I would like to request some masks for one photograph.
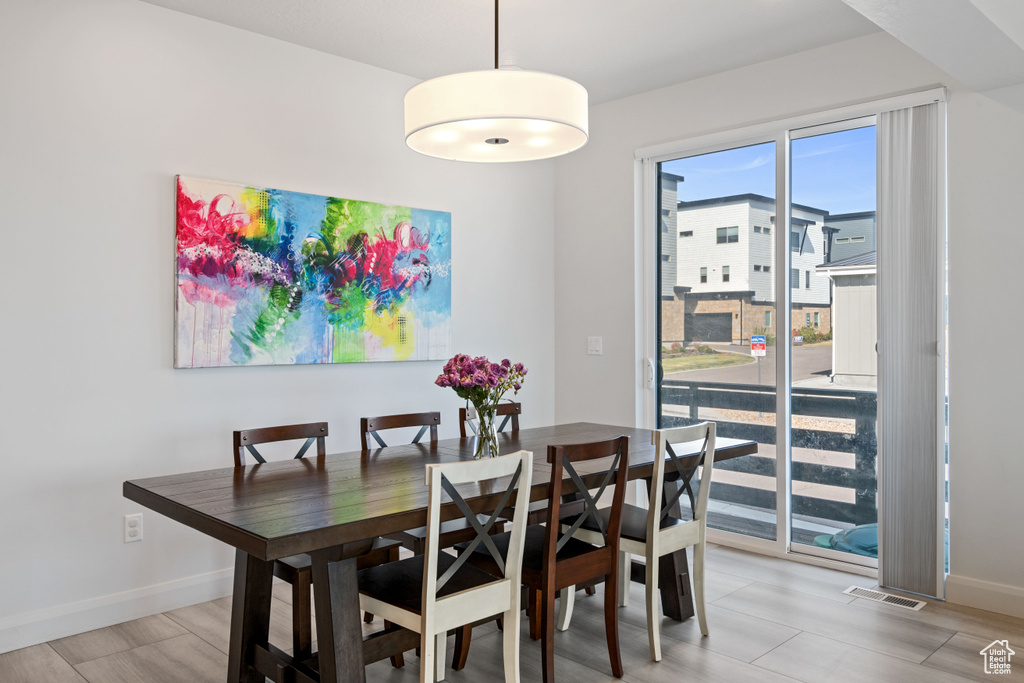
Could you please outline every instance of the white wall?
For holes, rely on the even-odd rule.
[[[1024,251],[1024,232],[1004,220],[1017,209],[1024,173],[1024,89],[978,95],[960,89],[944,73],[883,32],[858,39],[604,104],[591,109],[591,141],[582,150],[557,161],[555,310],[556,330],[556,421],[588,419],[634,424],[643,350],[636,348],[637,309],[635,302],[634,151],[638,148],[868,100],[945,83],[953,88],[949,110],[949,206],[951,394],[951,572],[948,599],[1024,616],[1024,531],[1020,487],[1024,477],[1024,451],[1017,427],[1024,402],[1014,345],[1024,334],[1024,321],[1004,301],[1020,292],[1018,263]],[[586,356],[585,336],[604,336],[604,356]]]
[[[442,363],[397,363],[189,370],[172,370],[174,279],[174,177],[177,173],[452,212],[453,238],[453,350],[522,360],[532,370],[521,396],[526,425],[552,424],[554,415],[553,164],[465,165],[425,158],[404,147],[401,98],[413,79],[131,0],[38,0],[2,3],[0,18],[0,228],[3,239],[0,410],[0,517],[4,525],[0,547],[0,652],[225,593],[232,554],[227,547],[147,511],[143,543],[122,545],[122,515],[142,509],[121,497],[121,483],[127,479],[230,465],[231,429],[314,420],[330,421],[329,451],[358,449],[357,424],[363,414],[442,409],[442,437],[457,435],[457,397],[431,384]]]

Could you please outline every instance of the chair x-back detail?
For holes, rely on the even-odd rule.
[[[605,607],[606,636],[612,673],[620,678],[623,673],[618,639],[617,584],[618,543],[629,462],[627,437],[621,436],[611,440],[584,444],[548,446],[547,461],[551,467],[546,525],[532,525],[527,528],[522,571],[523,583],[531,590],[531,619],[540,618],[540,629],[531,628],[542,640],[543,681],[554,683],[554,601],[560,590],[601,578],[606,584]],[[611,516],[597,523],[603,530],[601,546],[572,537],[585,519],[601,519],[596,503],[609,486],[613,486]],[[491,557],[477,548],[472,551],[460,543],[460,552],[471,556],[470,561],[486,571],[495,572],[498,567]],[[577,493],[582,497],[583,511],[577,516],[561,517],[562,495]],[[599,466],[604,475],[586,474],[588,462],[609,458],[610,463]],[[503,551],[509,547],[508,533],[493,536],[492,541]],[[590,494],[589,488],[599,489],[597,495]],[[464,647],[468,647],[469,637],[463,637]],[[457,653],[456,657],[465,660],[465,653]]]
[[[684,427],[653,431],[652,438],[656,453],[649,494],[648,510],[630,505],[624,505],[620,545],[621,589],[619,601],[623,606],[627,603],[631,561],[630,554],[645,555],[645,597],[651,658],[655,661],[661,661],[658,585],[661,557],[691,546],[694,550],[693,580],[695,609],[702,634],[707,635],[704,577],[706,545],[706,518],[716,442],[716,424],[709,422]],[[583,540],[596,542],[599,530],[592,522],[585,522],[575,535]],[[688,496],[693,520],[683,520],[676,516],[677,504],[684,492]],[[680,459],[677,455],[672,443],[698,443],[697,454]],[[560,628],[567,626],[571,608],[571,597],[561,618]],[[694,478],[699,468],[701,472],[696,497],[693,488]],[[668,488],[664,482],[673,480],[679,482]],[[673,490],[666,496],[665,488]]]
[[[440,412],[428,412],[424,413],[395,415],[362,418],[360,424],[361,448],[364,452],[370,449],[368,437],[372,437],[379,447],[384,448],[388,446],[378,432],[384,430],[417,426],[421,427],[411,443],[417,445],[429,429],[431,443],[436,443],[438,439],[438,426],[440,422]]]
[[[311,446],[315,443],[317,447],[316,453],[320,458],[326,454],[325,440],[328,435],[328,425],[325,421],[316,423],[298,424],[274,427],[233,431],[233,449],[235,466],[244,466],[247,452],[257,463],[263,464],[267,462],[261,453],[255,448],[258,444],[305,439],[303,444],[294,456],[295,459],[303,458]]]
[[[273,570],[274,576],[292,585],[293,656],[297,662],[301,662],[311,657],[312,627],[311,598],[312,574],[311,557],[305,553],[275,560]],[[306,439],[293,459],[302,459],[315,441],[317,457],[323,457],[326,453],[325,440],[328,435],[328,422],[319,422],[233,431],[233,453],[236,467],[244,466],[247,452],[258,464],[267,464],[266,458],[254,447],[261,444]],[[358,558],[358,567],[378,565],[398,559],[398,542],[377,537],[370,552]],[[402,654],[391,658],[392,665],[401,667],[404,663]]]
[[[519,416],[522,411],[522,403],[514,402],[498,403],[495,413],[497,417],[503,417],[497,428],[497,432],[502,433],[511,422],[511,432],[519,432]],[[477,412],[473,406],[459,408],[459,416],[460,436],[464,438],[478,433],[478,423]]]
[[[360,606],[397,625],[420,633],[420,680],[425,683],[444,680],[446,640],[449,630],[500,612],[504,617],[503,652],[506,683],[519,683],[519,654],[520,574],[532,469],[532,453],[521,452],[485,460],[426,465],[426,480],[429,490],[425,554],[359,572]],[[448,496],[477,534],[468,546],[486,553],[500,569],[493,573],[484,572],[467,562],[472,553],[457,558],[443,551],[438,541],[442,514],[442,492]],[[455,486],[500,478],[511,479],[499,498],[492,495],[484,513],[490,513],[482,523]],[[489,533],[514,494],[515,498],[511,533],[502,555]]]

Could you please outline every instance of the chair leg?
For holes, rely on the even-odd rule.
[[[308,659],[311,655],[312,627],[311,602],[311,577],[307,575],[299,575],[292,587],[293,656],[297,661]]]
[[[559,612],[557,625],[558,631],[566,631],[569,627],[573,611],[576,588],[575,586],[570,586],[562,589],[559,593]]]
[[[649,550],[646,560],[645,583],[645,595],[650,654],[653,661],[661,661],[662,657],[660,642],[659,587],[658,589],[660,562]]]
[[[368,612],[364,612],[364,623],[368,623],[366,624],[372,623],[374,619],[374,615],[370,612],[366,611]]]
[[[694,571],[693,575],[694,591],[694,603],[701,632],[706,637],[709,633],[706,617],[704,574],[706,543],[700,540],[694,547]]]
[[[435,681],[443,681],[445,677],[445,660],[447,637],[447,632],[442,632],[435,635],[434,655]]]
[[[543,683],[555,683],[554,668],[554,623],[555,617],[554,610],[555,590],[550,590],[537,591],[542,597],[540,610],[542,635],[541,640]]]
[[[614,676],[621,678],[623,674],[623,669],[619,645],[618,628],[618,617],[617,596],[618,572],[614,570],[605,577],[605,626],[611,667]]]
[[[453,670],[461,670],[465,667],[468,656],[472,635],[472,624],[467,624],[456,629],[455,644],[452,665]]]
[[[618,604],[623,607],[628,606],[631,580],[631,557],[630,553],[624,551],[620,551],[619,556],[619,567]]]
[[[596,587],[592,585],[585,587],[585,594],[589,596],[592,596],[596,594]]]
[[[541,623],[541,591],[530,588],[527,607],[527,613],[529,620],[529,635],[532,640],[539,640],[542,634]]]
[[[520,640],[519,633],[520,609],[513,608],[503,614],[504,622],[507,626],[503,632],[503,666],[505,673],[505,683],[520,683],[519,644]]]

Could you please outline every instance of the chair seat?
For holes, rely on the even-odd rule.
[[[544,564],[543,560],[546,535],[546,526],[532,525],[526,528],[523,562],[524,569],[529,569],[540,572]],[[557,559],[561,561],[583,555],[594,550],[595,546],[575,538],[570,538],[557,554]],[[510,538],[510,532],[491,536],[499,553],[504,559],[507,555]],[[474,554],[488,558],[492,556],[482,542],[474,550]],[[469,543],[461,543],[455,546],[461,553],[468,547]]]
[[[647,522],[648,510],[629,504],[624,504],[622,510],[622,524],[621,537],[627,539],[646,544],[647,536]],[[660,528],[664,529],[682,525],[688,522],[669,516],[667,516],[660,521]],[[596,532],[600,531],[592,517],[588,517],[582,524],[582,528]],[[610,508],[603,508],[598,511],[607,529],[610,517]],[[562,519],[563,524],[573,524],[577,518],[576,516]]]
[[[399,561],[368,568],[358,572],[358,583],[360,593],[397,606],[416,614],[420,613],[422,602],[422,591],[425,555],[418,555]],[[494,582],[495,577],[465,562],[437,594],[439,598]],[[442,551],[438,556],[438,576],[442,575],[455,561],[455,557]]]

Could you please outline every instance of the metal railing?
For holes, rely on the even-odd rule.
[[[854,454],[854,468],[805,462],[792,462],[792,479],[796,481],[840,487],[854,490],[854,503],[794,494],[792,498],[792,514],[857,525],[876,522],[877,393],[869,391],[803,388],[793,387],[792,392],[792,414],[816,418],[854,419],[854,433],[800,428],[792,429],[792,447]],[[776,388],[772,386],[667,380],[661,383],[662,427],[683,426],[711,418],[699,415],[702,408],[769,413],[776,412]],[[772,510],[776,510],[776,492],[739,485],[715,482],[711,493],[712,499]],[[718,436],[752,440],[762,444],[776,444],[776,426],[716,419]],[[776,463],[773,458],[749,455],[715,464],[715,469],[776,477]],[[664,406],[675,406],[686,410],[687,416],[664,414]]]

